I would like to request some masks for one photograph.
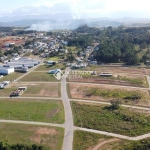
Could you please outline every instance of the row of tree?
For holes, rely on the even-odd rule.
[[[40,146],[35,144],[31,145],[21,144],[16,144],[12,145],[2,142],[0,142],[0,150],[47,150],[49,149],[43,146]]]

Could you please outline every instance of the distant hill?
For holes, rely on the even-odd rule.
[[[122,24],[123,23],[111,20],[97,19],[79,19],[63,20],[56,20],[40,19],[27,19],[29,20],[24,20],[9,22],[0,22],[0,26],[6,26],[13,27],[11,26],[18,27],[23,27],[30,26],[29,30],[30,29],[37,30],[46,30],[61,29],[74,29],[82,25],[87,24],[88,26],[95,27],[103,27],[112,26],[116,27]]]
[[[56,29],[74,29],[78,28],[78,27],[86,24],[87,25],[90,27],[99,27],[97,28],[104,27],[109,27],[107,26],[117,27],[121,25],[134,27],[135,26],[150,26],[150,21],[149,19],[127,18],[116,19],[104,18],[98,18],[80,19],[71,19],[61,20],[56,18],[56,20],[54,19],[26,19],[18,21],[6,22],[0,22],[0,26],[15,27],[29,27],[28,30],[48,31]]]

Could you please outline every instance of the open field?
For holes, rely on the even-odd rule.
[[[20,83],[14,83],[8,86],[10,87],[3,89],[0,90],[1,97],[2,96],[9,96],[13,91],[19,87],[27,87],[27,90],[20,96],[31,97],[46,97],[57,98],[61,96],[60,89],[60,84],[58,83],[53,82],[55,83],[22,83],[18,82]]]
[[[6,119],[17,120],[36,121],[41,122],[60,123],[64,123],[64,111],[62,102],[57,100],[45,100],[23,99],[14,99],[9,98],[11,99],[6,99],[0,100],[0,119]]]
[[[77,126],[85,128],[94,129],[103,131],[115,133],[125,135],[132,136],[136,136],[148,133],[149,131],[150,133],[150,112],[148,111],[144,111],[136,109],[129,108],[125,108],[121,107],[120,108],[116,110],[112,110],[111,106],[101,105],[96,105],[87,103],[71,102],[72,105],[74,117],[74,122],[75,126]]]
[[[90,85],[85,85],[74,83],[69,83],[68,86],[68,91],[70,98],[75,99],[85,99],[90,100],[105,101],[109,102],[113,99],[118,99],[122,100],[122,103],[127,104],[132,104],[136,105],[149,106],[150,104],[149,98],[149,94],[148,90],[137,89],[133,88],[128,88],[118,87],[103,85],[94,85],[88,84]]]
[[[23,73],[15,72],[13,73],[12,73],[1,78],[0,77],[0,82],[5,81],[11,81],[11,82],[15,80],[19,77],[25,74]]]
[[[42,126],[27,125],[19,124],[13,124],[1,123],[0,126],[0,141],[5,142],[3,143],[7,142],[9,144],[18,144],[16,143],[23,144],[31,145],[33,144],[42,145],[48,148],[50,149],[48,150],[61,150],[63,139],[64,130],[61,128],[50,127]]]
[[[15,91],[17,87],[10,87],[12,88],[6,87],[8,88],[0,89],[0,96],[2,97],[6,97],[10,96],[11,92],[12,94],[14,90]]]
[[[87,132],[83,131],[78,131],[77,129],[74,134],[74,141],[73,146],[74,144],[74,150],[145,150],[149,148],[150,140],[149,138],[138,141],[129,141],[106,136],[94,133]]]
[[[33,81],[44,82],[58,82],[60,81],[56,79],[52,74],[48,74],[47,72],[32,72],[28,74],[24,77],[19,80],[20,81],[26,82],[30,81],[35,82]]]
[[[147,69],[139,67],[117,67],[111,66],[113,67],[108,67],[100,65],[96,65],[98,66],[91,66],[80,70],[82,70],[97,71],[101,73],[116,73],[131,74],[137,74],[146,75],[150,74],[150,69]]]
[[[77,51],[80,49],[75,46],[66,46],[66,50],[67,48],[68,52],[77,53]]]
[[[55,57],[50,57],[46,60],[55,61],[59,61],[60,58],[57,56],[53,56]]]
[[[60,63],[55,64],[57,65],[50,66],[52,65],[48,65],[44,64],[46,65],[41,65],[37,68],[33,71],[47,71],[55,69],[59,69],[64,70],[65,69],[65,65],[64,65]]]
[[[144,87],[148,87],[147,78],[145,76],[139,75],[127,75],[123,76],[118,74],[115,74],[111,77],[101,77],[97,75],[82,75],[81,74],[82,78],[68,78],[68,81],[73,82],[79,82],[92,83],[107,84],[121,85],[126,86]]]

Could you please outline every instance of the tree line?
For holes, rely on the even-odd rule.
[[[142,63],[146,63],[149,59],[150,61],[150,27],[128,27],[120,26],[116,28],[110,27],[103,28],[99,29],[94,27],[94,28],[85,25],[81,27],[80,27],[74,31],[78,34],[86,34],[86,38],[87,37],[91,39],[91,41],[95,41],[99,43],[98,50],[94,51],[93,54],[93,59],[95,59],[100,62],[110,63],[114,63],[123,62],[128,64],[131,65]],[[81,39],[77,39],[74,41],[70,43],[74,44],[81,43],[83,44],[83,41],[77,42]],[[84,36],[81,37],[84,39]],[[90,45],[90,43],[87,44]]]
[[[21,144],[15,144],[11,145],[3,142],[0,142],[0,150],[47,150],[49,149],[45,147],[40,145],[40,146],[35,144],[31,145]]]

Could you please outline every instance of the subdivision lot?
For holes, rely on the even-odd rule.
[[[37,81],[40,82],[58,82],[60,81],[56,79],[52,74],[48,74],[47,72],[32,72],[28,74],[24,77],[19,80],[20,81],[26,82],[31,81],[32,82],[36,81],[37,83]]]
[[[74,134],[74,143],[73,141],[74,150],[131,150],[135,149],[136,150],[140,148],[140,150],[144,150],[148,149],[150,142],[149,144],[150,139],[149,138],[137,141],[129,141],[115,138],[102,135],[94,133],[87,132],[83,131],[78,131],[77,129]]]
[[[40,99],[42,100],[30,99],[14,99],[9,98],[11,99],[6,99],[0,100],[0,119],[20,120],[33,121],[43,122],[58,123],[64,123],[64,111],[62,102],[58,100],[46,100]]]
[[[84,85],[77,83],[70,83],[66,86],[68,86],[68,93],[70,97],[70,98],[75,99],[83,99],[100,101],[104,101],[109,102],[113,99],[119,99],[125,104],[139,105],[144,106],[148,106],[150,105],[149,96],[149,91],[147,90],[132,88],[119,87],[115,86],[99,85],[94,85],[90,84],[88,85]]]
[[[11,145],[14,144],[20,144],[33,145],[31,144],[41,145],[49,149],[50,150],[61,150],[63,139],[64,130],[61,128],[49,127],[43,126],[27,125],[19,124],[15,124],[1,123],[0,126],[0,141],[2,142],[6,142]]]
[[[147,78],[145,76],[141,75],[127,75],[117,74],[113,74],[113,76],[111,77],[103,77],[96,75],[83,75],[85,74],[81,75],[81,78],[76,77],[72,78],[68,78],[68,81],[73,82],[80,82],[89,83],[110,84],[118,85],[127,86],[144,87],[148,87]]]
[[[15,80],[19,77],[25,74],[23,73],[15,72],[8,75],[3,76],[5,77],[0,78],[0,82],[5,81],[11,81],[11,82]]]
[[[112,66],[112,67],[101,66],[97,65],[98,66],[93,66],[82,69],[83,70],[98,71],[101,73],[109,73],[107,72],[112,73],[121,73],[125,74],[123,73],[128,74],[143,74],[141,75],[146,74],[147,76],[150,72],[150,69],[146,68],[136,67],[116,67]]]
[[[91,150],[95,147],[94,146],[101,142],[105,140],[109,139],[111,138],[104,135],[97,134],[83,131],[78,131],[77,129],[74,133],[74,139],[73,144],[74,150]]]
[[[9,88],[16,89],[19,87],[27,87],[26,91],[20,96],[31,97],[46,97],[57,98],[61,96],[60,93],[60,83],[55,83],[55,82],[53,83],[14,83],[9,86]],[[2,91],[6,92],[4,91],[9,89],[7,88],[0,91],[0,92]]]
[[[116,110],[113,110],[111,106],[101,105],[97,105],[86,103],[72,102],[73,113],[74,117],[74,122],[75,126],[77,126],[85,128],[94,129],[109,132],[114,133],[131,136],[136,136],[148,133],[149,131],[150,133],[150,112],[148,111],[141,111],[137,109],[127,108],[120,107]]]
[[[45,64],[46,65],[41,65],[37,68],[33,71],[47,71],[55,69],[59,69],[64,70],[65,69],[65,65],[62,64],[62,63],[58,63],[55,65],[51,65],[53,66],[49,65]]]
[[[7,87],[3,89],[0,89],[0,95],[1,97],[10,96],[10,94],[14,91],[19,87],[27,87],[26,91],[20,96],[25,97],[46,97],[57,98],[61,96],[60,89],[60,83],[54,83],[56,82],[52,83],[23,83],[17,82],[19,83],[13,83],[11,84]]]

